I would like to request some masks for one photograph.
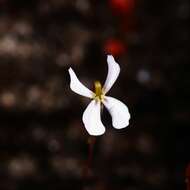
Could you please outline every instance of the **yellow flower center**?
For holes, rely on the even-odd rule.
[[[104,94],[101,83],[99,81],[95,81],[94,85],[95,89],[95,94],[94,99],[98,101],[102,101],[104,98]]]

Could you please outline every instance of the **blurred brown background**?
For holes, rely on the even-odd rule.
[[[95,190],[160,190],[185,189],[185,168],[190,159],[189,142],[189,109],[190,81],[188,76],[190,43],[188,26],[190,15],[190,2],[186,0],[105,0],[99,1],[87,0],[0,0],[0,190],[25,190],[42,189],[49,190],[72,189]],[[95,78],[104,81],[107,73],[106,57],[108,53],[113,54],[121,67],[121,73],[118,80],[110,92],[111,96],[118,98],[127,104],[132,117],[128,128],[121,130],[115,130],[111,125],[111,118],[105,109],[102,116],[103,122],[107,128],[105,135],[96,138],[91,174],[87,179],[83,179],[83,172],[88,156],[88,135],[82,124],[82,114],[89,101],[73,93],[69,88],[69,78],[67,70],[71,66],[76,72],[83,83],[92,89]]]

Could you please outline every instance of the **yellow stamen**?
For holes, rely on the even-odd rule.
[[[95,81],[94,86],[95,84],[95,92],[96,96],[101,96],[102,92],[102,87],[100,82],[99,81]]]
[[[99,81],[95,81],[94,85],[95,87],[95,99],[101,101],[102,101],[103,97],[104,97],[102,89],[102,86],[100,82]]]

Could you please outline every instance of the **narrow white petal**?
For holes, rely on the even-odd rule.
[[[129,124],[130,114],[126,105],[120,101],[112,97],[110,97],[106,96],[103,103],[108,110],[112,117],[112,124],[114,128],[119,129],[127,127]]]
[[[83,115],[82,119],[86,129],[90,135],[96,136],[104,134],[105,130],[105,128],[101,121],[101,106],[99,101],[94,100],[93,99],[87,107],[83,114]]]
[[[107,93],[111,88],[115,82],[118,77],[118,76],[120,72],[120,68],[119,64],[115,62],[114,57],[112,55],[108,55],[107,58],[108,68],[108,72],[107,77],[105,83],[103,87],[105,93]]]
[[[78,94],[86,97],[93,98],[93,95],[94,93],[82,84],[77,77],[75,73],[72,69],[73,68],[69,68],[69,71],[68,69],[70,76],[70,86],[71,90]]]

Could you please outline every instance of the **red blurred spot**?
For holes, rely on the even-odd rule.
[[[186,169],[186,180],[187,186],[187,190],[190,190],[190,163],[189,163]]]
[[[121,14],[131,13],[133,11],[134,5],[134,0],[109,0],[110,5],[114,12],[114,13]]]
[[[108,40],[106,43],[105,41],[104,50],[107,54],[112,54],[113,56],[117,56],[123,54],[125,51],[125,47],[122,42],[116,39],[112,39]]]

